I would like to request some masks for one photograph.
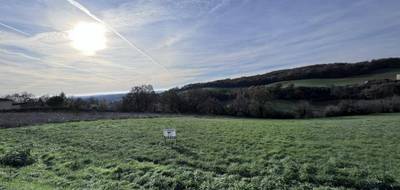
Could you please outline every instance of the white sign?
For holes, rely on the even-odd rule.
[[[176,137],[176,130],[174,129],[164,129],[163,132],[164,137],[170,139],[175,139]]]

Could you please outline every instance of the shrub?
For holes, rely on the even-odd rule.
[[[340,108],[337,106],[333,106],[333,105],[331,106],[327,106],[324,110],[325,117],[326,116],[337,116],[341,114],[342,114]]]
[[[302,101],[296,105],[296,109],[295,112],[297,113],[296,116],[298,118],[306,118],[313,117],[312,107],[308,101]]]
[[[0,164],[8,166],[17,167],[21,167],[29,165],[34,163],[34,159],[32,157],[30,153],[30,149],[24,148],[16,148],[14,149],[9,151],[4,155],[0,157]]]

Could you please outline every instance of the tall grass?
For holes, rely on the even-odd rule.
[[[95,121],[58,124],[49,124],[41,126],[0,130],[0,157],[4,157],[11,150],[18,150],[27,144],[31,147],[29,157],[36,162],[19,167],[5,164],[0,165],[0,189],[141,189],[325,189],[399,189],[400,173],[400,129],[400,115],[396,114],[378,115],[303,120],[271,120],[186,117]],[[166,144],[162,137],[162,128],[176,128],[178,138],[177,144]]]

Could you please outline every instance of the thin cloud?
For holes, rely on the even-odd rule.
[[[230,2],[230,0],[223,0],[222,2],[218,4],[209,11],[208,14],[211,14],[217,11],[223,7],[228,5]]]
[[[14,52],[3,49],[0,49],[0,53],[4,53],[5,54],[18,56],[28,59],[36,61],[40,61],[41,60],[40,58],[29,55],[19,52]]]
[[[191,27],[184,29],[177,33],[172,36],[168,37],[164,42],[160,43],[161,45],[157,48],[160,49],[167,47],[170,47],[182,41],[191,37],[196,31],[202,27],[207,24],[207,18],[216,13],[221,9],[228,6],[231,1],[232,0],[222,0],[221,2],[217,4],[209,10],[203,15],[201,17],[197,18],[198,21]]]
[[[400,27],[398,8],[400,1],[375,2],[371,0],[359,2],[337,1],[326,3],[259,1],[243,0],[239,1],[229,0],[153,0],[149,1],[137,0],[123,1],[73,0],[65,1],[26,1],[22,3],[15,1],[0,5],[0,45],[0,81],[2,88],[0,94],[11,93],[18,91],[28,91],[36,94],[64,92],[68,94],[128,90],[132,85],[152,84],[157,88],[166,88],[195,82],[262,73],[273,70],[319,63],[342,62],[352,62],[383,57],[398,57],[400,48],[398,34]],[[151,62],[148,57],[143,55],[108,27],[110,32],[108,44],[109,48],[92,57],[83,56],[70,46],[70,40],[65,33],[75,22],[87,18],[97,23],[107,23],[125,37],[149,52],[157,60],[167,67],[171,74],[167,73],[158,65]],[[84,1],[96,6],[96,12],[89,12]]]
[[[0,22],[0,25],[16,32],[23,35],[27,36],[31,36],[32,35],[28,33],[23,31],[11,26],[4,23]]]
[[[116,35],[124,41],[130,46],[149,59],[151,62],[160,66],[168,72],[168,71],[163,65],[159,63],[151,56],[126,38],[116,30],[112,27],[96,16],[89,11],[88,9],[78,2],[74,0],[67,0],[70,4],[77,8],[96,21],[104,25]]]

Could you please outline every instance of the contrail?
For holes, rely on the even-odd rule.
[[[31,34],[25,32],[14,27],[8,25],[1,22],[0,21],[0,25],[5,27],[9,29],[24,35],[27,36],[31,36]]]
[[[140,53],[146,57],[154,63],[162,67],[163,68],[168,71],[164,66],[159,63],[151,56],[138,47],[137,46],[122,35],[116,30],[107,24],[89,11],[88,9],[78,2],[74,0],[67,0],[70,4],[77,8],[96,21],[104,25],[116,35],[130,46],[135,49]]]
[[[3,49],[0,49],[0,53],[4,53],[9,55],[13,55],[23,57],[27,59],[38,61],[41,61],[41,59],[37,57],[31,56],[24,53],[18,52],[14,52]]]

